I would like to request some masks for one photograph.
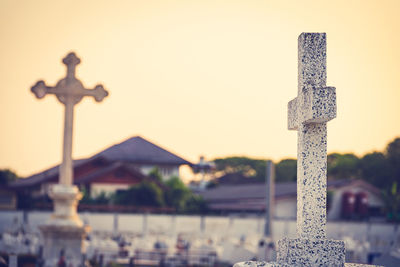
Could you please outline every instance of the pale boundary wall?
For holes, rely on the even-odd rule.
[[[377,238],[381,241],[389,241],[393,239],[396,229],[394,224],[373,222],[375,223],[359,222],[328,222],[327,231],[328,238],[337,239],[347,236],[360,241],[367,240],[368,236],[372,240]],[[215,235],[219,236],[227,234],[237,237],[255,235],[261,235],[264,227],[264,218],[260,217],[238,217],[206,216],[205,221],[205,233],[211,235]],[[174,228],[176,232],[193,233],[200,233],[201,216],[165,215],[161,215],[149,214],[147,219],[149,232],[160,233],[169,233]],[[88,223],[91,227],[93,231],[113,231],[114,214],[110,213],[80,213],[79,215],[83,221]],[[119,214],[119,231],[141,233],[143,226],[143,214]],[[290,238],[296,236],[296,221],[292,220],[274,220],[272,226],[273,237],[277,240],[286,236]],[[13,222],[16,217],[20,224],[23,219],[23,211],[0,211],[0,233],[15,225]],[[37,226],[43,223],[50,218],[50,212],[36,211],[28,212],[28,217],[29,225],[33,230],[37,230]],[[175,227],[172,226],[175,220]]]

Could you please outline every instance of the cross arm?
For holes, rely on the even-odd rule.
[[[335,118],[336,118],[336,91],[335,87],[314,87],[302,93],[303,97],[302,109],[302,117],[301,121],[306,124],[313,123],[320,123],[327,122]]]
[[[296,99],[291,100],[288,104],[288,129],[291,130],[297,130],[298,128],[298,97],[294,98]]]
[[[99,85],[96,85],[94,89],[83,89],[82,94],[86,96],[93,96],[96,102],[101,102],[107,95],[108,97],[108,92],[106,91],[102,85],[98,84]]]
[[[311,87],[306,90],[302,90],[299,96],[292,100],[288,104],[288,130],[297,130],[300,123],[308,124],[313,123],[321,123],[329,121],[336,117],[336,91],[334,87]]]
[[[74,96],[75,103],[79,102],[83,96],[93,96],[96,102],[101,102],[107,95],[108,97],[108,93],[101,84],[96,85],[94,89],[88,89],[84,88],[78,80],[71,89],[65,89],[65,78],[55,87],[51,87],[46,85],[42,80],[37,82],[31,89],[32,93],[34,93],[37,98],[41,99],[47,94],[54,94],[59,98],[61,102],[64,102],[63,96],[70,95]]]
[[[39,80],[35,85],[31,87],[31,92],[35,94],[36,97],[40,99],[44,97],[44,96],[50,92],[48,91],[52,89],[52,87],[48,87],[43,80]]]

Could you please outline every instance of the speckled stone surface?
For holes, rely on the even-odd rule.
[[[345,263],[345,267],[382,267],[384,266],[376,265],[360,264],[355,263]]]
[[[345,245],[343,241],[323,239],[307,239],[297,238],[293,239],[285,238],[278,242],[279,250],[277,256],[277,261],[280,263],[285,263],[291,266],[344,266],[345,260]]]
[[[282,264],[284,265],[274,262],[256,261],[246,261],[244,262],[240,262],[235,264],[234,267],[286,267],[291,265]]]
[[[259,262],[253,261],[247,261],[243,262],[240,262],[235,264],[234,267],[282,267],[297,266],[295,265],[291,265],[283,263],[270,262],[266,262],[260,261]],[[363,264],[349,263],[345,263],[344,267],[382,267],[384,266],[373,265]],[[326,265],[329,266],[333,266],[331,265]]]
[[[335,88],[331,87],[326,87],[326,33],[303,33],[299,36],[298,43],[298,96],[288,103],[288,129],[298,131],[297,198],[297,238],[326,238],[326,187],[327,159],[327,129],[326,122],[336,117],[336,97]]]

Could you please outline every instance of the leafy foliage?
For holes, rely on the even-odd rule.
[[[297,177],[297,160],[293,159],[283,159],[275,166],[276,176],[276,181],[279,182],[292,182],[296,181]]]
[[[12,182],[19,178],[16,173],[9,169],[2,169],[4,170],[0,170],[0,185],[7,185]]]
[[[391,189],[387,191],[383,191],[384,200],[386,205],[387,216],[389,220],[394,221],[400,221],[400,191],[398,187],[398,182],[393,182]]]
[[[187,200],[186,203],[185,207],[185,211],[186,213],[195,214],[205,214],[208,210],[207,204],[205,200],[200,196],[192,194],[191,194]]]
[[[228,157],[224,158],[215,159],[214,162],[216,165],[217,171],[221,175],[232,173],[236,173],[238,172],[244,175],[254,179],[256,181],[265,181],[266,164],[266,160],[254,159],[246,157]]]
[[[328,155],[328,175],[333,176],[337,179],[344,179],[355,178],[359,176],[359,170],[358,168],[359,160],[357,156],[353,154],[349,153],[345,154],[333,153]]]
[[[159,186],[154,183],[148,181],[144,181],[140,183],[131,187],[127,191],[118,192],[114,197],[114,204],[127,205],[141,206],[154,207],[160,207],[164,206],[163,192]]]
[[[91,197],[89,193],[86,189],[85,187],[81,187],[80,190],[83,196],[81,200],[80,199],[80,203],[85,204],[94,204],[98,205],[109,204],[111,200],[109,199],[111,198],[110,195],[106,194],[105,192],[101,192],[101,193],[94,197]]]
[[[220,176],[231,173],[236,173],[238,172],[244,175],[249,177],[249,182],[258,182],[265,181],[266,175],[266,164],[267,160],[254,159],[246,157],[228,157],[226,158],[221,158],[214,160],[217,170],[217,176]],[[275,167],[276,171],[276,181],[279,182],[296,181],[297,165],[297,161],[294,159],[284,159],[279,162]],[[210,188],[217,186],[216,182],[209,182]]]
[[[164,192],[165,197],[165,201],[168,206],[174,207],[179,211],[184,211],[187,200],[191,197],[191,192],[186,186],[179,178],[175,176],[166,181],[165,184],[168,188],[169,189]]]
[[[395,140],[390,143],[387,147],[386,154],[391,170],[391,183],[392,185],[395,181],[399,186],[400,182],[400,138],[396,138]]]
[[[93,202],[96,204],[108,204],[110,201],[109,197],[105,192],[101,192],[101,193],[94,198],[93,197]]]
[[[182,182],[180,178],[175,176],[170,178],[164,182],[161,179],[158,169],[155,169],[150,172],[150,176],[158,182],[160,183],[157,184],[153,181],[144,181],[131,187],[127,190],[117,192],[113,197],[113,203],[120,205],[129,205],[151,207],[161,207],[166,206],[175,208],[177,212],[190,213],[203,213],[207,210],[207,206],[204,200],[190,191],[188,187]]]
[[[153,168],[149,173],[148,176],[161,183],[162,181],[162,176],[160,172],[158,167]]]
[[[390,181],[392,173],[390,164],[383,153],[379,152],[373,152],[365,155],[360,159],[359,166],[361,173],[361,177],[370,183],[378,187],[379,188],[383,188],[388,187],[388,181]]]

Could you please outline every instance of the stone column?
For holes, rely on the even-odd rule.
[[[326,209],[327,165],[327,122],[336,117],[336,97],[335,88],[326,86],[326,33],[302,33],[298,40],[298,96],[288,103],[288,130],[298,130],[297,175],[297,238],[293,239],[285,238],[278,242],[277,260],[284,263],[302,266],[344,266],[345,260],[345,249],[343,241],[326,240]]]

